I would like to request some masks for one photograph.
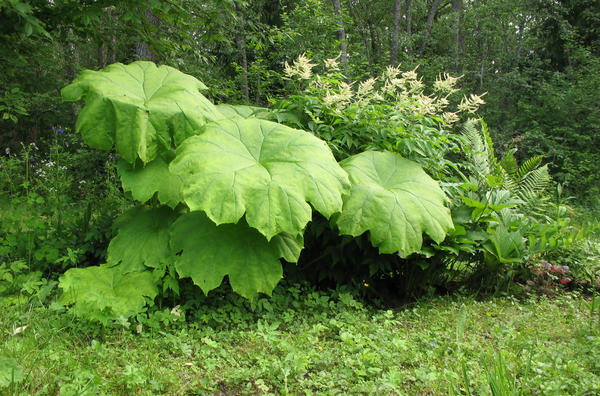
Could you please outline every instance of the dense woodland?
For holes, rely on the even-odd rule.
[[[498,148],[517,146],[519,160],[541,153],[550,165],[553,177],[587,206],[597,207],[600,158],[598,152],[599,101],[600,5],[594,0],[552,1],[439,0],[261,1],[148,1],[142,6],[136,1],[10,1],[1,4],[1,74],[3,90],[0,97],[3,112],[1,146],[16,149],[21,141],[32,142],[49,135],[53,127],[73,125],[74,107],[60,103],[58,92],[82,69],[99,69],[111,63],[146,59],[173,66],[200,79],[209,87],[207,96],[215,102],[267,105],[270,98],[287,95],[291,90],[283,78],[284,65],[304,53],[316,63],[339,55],[344,75],[349,81],[360,81],[376,76],[389,65],[399,65],[404,70],[417,69],[427,86],[443,71],[461,77],[459,84],[464,93],[485,94],[480,114],[486,120]]]

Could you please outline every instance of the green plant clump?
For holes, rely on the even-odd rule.
[[[206,293],[220,285],[226,276],[234,291],[250,300],[262,293],[269,295],[282,277],[281,259],[291,263],[297,262],[302,249],[304,232],[315,211],[336,224],[342,234],[357,236],[369,231],[371,243],[382,252],[406,255],[420,251],[424,232],[439,244],[453,227],[450,211],[444,206],[446,197],[440,186],[423,171],[419,165],[390,152],[362,152],[337,163],[326,142],[303,130],[295,129],[266,119],[268,112],[249,107],[215,106],[199,92],[206,88],[201,82],[170,67],[139,61],[129,65],[113,64],[100,71],[85,71],[61,92],[65,101],[86,100],[77,120],[77,129],[89,146],[107,150],[115,148],[120,158],[118,169],[124,189],[139,205],[124,214],[117,222],[118,233],[109,245],[106,265],[68,270],[60,280],[63,303],[74,305],[74,312],[103,322],[120,317],[126,318],[140,312],[160,294],[179,293],[179,279],[189,278]]]

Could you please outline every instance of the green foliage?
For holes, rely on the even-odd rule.
[[[241,394],[262,392],[275,394],[330,393],[353,394],[417,394],[425,391],[435,395],[446,395],[466,372],[472,396],[491,394],[482,354],[491,373],[496,372],[497,351],[501,352],[507,380],[515,391],[526,395],[599,393],[600,385],[597,357],[600,351],[596,309],[593,315],[585,304],[590,298],[575,293],[525,298],[477,298],[454,295],[419,299],[403,309],[375,308],[356,296],[355,290],[347,288],[319,292],[311,285],[282,282],[270,298],[262,297],[250,302],[224,288],[205,296],[197,295],[178,307],[154,307],[147,312],[103,328],[84,320],[75,320],[57,307],[35,307],[22,309],[1,299],[0,348],[10,367],[19,366],[24,380],[0,391],[9,394],[70,394],[90,392],[102,394],[135,394],[140,388],[142,394],[211,393]],[[9,335],[22,326],[28,327],[16,336]]]
[[[151,208],[138,206],[130,210],[117,219],[116,224],[119,230],[117,234],[111,241],[108,247],[107,262],[110,266],[118,265],[121,273],[137,272],[144,271],[146,267],[157,268],[172,259],[169,247],[169,228],[178,215],[167,207]]]
[[[140,312],[148,302],[152,302],[158,293],[151,271],[132,272],[124,275],[118,267],[112,267],[105,265],[83,268],[75,268],[68,271],[60,278],[60,284],[63,291],[61,298],[62,304],[73,304],[73,311],[78,315],[105,323],[112,319],[122,317],[127,318]]]
[[[161,155],[143,167],[133,167],[124,160],[120,160],[117,164],[117,169],[120,176],[124,192],[131,192],[133,198],[142,203],[149,201],[156,193],[159,201],[164,204],[174,209],[183,199],[182,192],[182,179],[169,171],[168,164]]]
[[[312,214],[309,201],[316,210],[328,217],[341,209],[342,203],[341,193],[347,184],[347,177],[335,160],[325,143],[305,132],[264,120],[252,119],[233,119],[206,126],[202,134],[187,140],[178,148],[176,157],[170,167],[172,172],[184,178],[184,200],[191,210],[203,210],[215,224],[235,223],[245,214],[248,225],[257,229],[269,239],[282,232],[300,235]]]
[[[85,99],[86,103],[78,119],[77,127],[89,145],[110,150],[115,143],[117,154],[123,158],[117,166],[124,190],[143,204],[124,214],[117,222],[118,233],[109,246],[105,266],[68,270],[61,279],[65,304],[74,304],[74,313],[105,322],[110,317],[129,317],[142,309],[145,298],[154,299],[161,284],[164,298],[167,290],[181,293],[176,278],[189,278],[206,293],[218,287],[226,276],[233,290],[246,298],[254,299],[261,293],[269,295],[282,277],[281,258],[290,263],[298,262],[304,241],[303,234],[315,211],[326,218],[335,216],[341,232],[357,236],[369,230],[373,244],[383,252],[398,252],[402,257],[421,250],[423,231],[440,243],[452,226],[449,210],[444,207],[445,197],[437,182],[427,176],[419,165],[392,153],[370,152],[347,158],[340,166],[325,142],[307,132],[264,119],[294,119],[283,112],[270,112],[260,108],[220,105],[223,115],[198,92],[204,85],[192,77],[163,66],[157,68],[149,62],[135,62],[129,65],[114,64],[99,72],[86,71],[62,92],[66,100]],[[143,282],[140,290],[124,288],[121,284]],[[104,277],[96,290],[91,290],[94,277]],[[361,207],[367,200],[371,208],[364,212]],[[77,288],[77,282],[86,284],[86,291]],[[352,223],[361,216],[358,228]],[[388,208],[393,216],[383,214]]]
[[[282,242],[278,242],[279,234],[268,242],[264,237],[241,222],[234,225],[226,224],[217,226],[201,212],[191,212],[181,217],[173,224],[171,245],[174,253],[182,253],[175,258],[175,267],[180,277],[190,277],[206,293],[218,287],[221,283],[224,276],[228,276],[230,285],[234,291],[249,299],[256,298],[259,292],[269,295],[282,277],[282,269],[279,258],[288,254],[279,250]],[[301,245],[295,250],[299,253]]]
[[[371,243],[378,248],[381,253],[397,253],[403,258],[422,249],[422,233],[427,233],[435,242],[440,243],[445,237],[447,232],[453,228],[450,212],[444,205],[445,195],[437,183],[424,172],[419,165],[390,152],[367,152],[346,158],[340,165],[348,172],[352,188],[344,197],[344,206],[342,212],[335,221],[342,234],[358,236],[369,230]]]
[[[8,151],[0,159],[0,210],[3,214],[0,219],[0,297],[18,296],[22,303],[45,303],[55,287],[58,276],[67,269],[76,266],[94,265],[105,260],[108,242],[113,235],[111,227],[113,219],[122,211],[123,202],[113,184],[116,179],[116,171],[112,156],[80,148],[78,138],[66,134],[63,128],[56,128],[52,142],[48,143],[46,153],[33,144],[24,146],[20,152],[14,153]]]
[[[82,72],[74,82],[62,90],[63,101],[72,101],[85,99],[86,105],[82,110],[77,122],[77,131],[81,133],[85,142],[91,147],[108,150],[115,146],[119,155],[132,164],[139,158],[145,164],[151,161],[161,153],[170,149],[173,143],[179,144],[208,121],[222,118],[214,106],[198,91],[207,87],[196,79],[168,66],[157,67],[151,62],[140,61],[129,65],[117,64],[112,65],[99,72],[89,70]]]
[[[7,358],[1,355],[0,356],[0,389],[5,388],[11,387],[11,391],[13,389],[14,385],[22,381],[23,381],[23,377],[22,368],[18,365],[16,360],[11,358]]]
[[[253,106],[241,105],[232,105],[223,103],[216,105],[216,107],[220,113],[224,115],[225,119],[232,119],[239,118],[244,119],[251,118],[255,118],[271,120],[275,120],[276,118],[275,114],[270,110],[265,108]]]

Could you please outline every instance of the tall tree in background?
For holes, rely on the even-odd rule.
[[[439,5],[440,7],[441,0],[433,0],[431,6],[427,15],[427,19],[424,32],[420,51],[423,52],[426,46],[433,24]]]
[[[400,26],[401,14],[401,0],[395,0],[394,5],[393,33],[392,38],[391,53],[390,60],[390,64],[396,65],[398,61],[398,51]]]
[[[338,39],[340,43],[340,47],[341,57],[340,61],[345,70],[347,69],[348,63],[348,56],[346,36],[342,14],[340,0],[333,0],[333,5],[336,16],[339,26],[338,35]]]
[[[241,75],[241,87],[243,98],[247,103],[249,100],[248,65],[246,46],[246,41],[244,33],[244,18],[243,9],[239,2],[234,1],[234,5],[236,20],[237,21],[236,26],[235,40],[239,58],[240,59]]]

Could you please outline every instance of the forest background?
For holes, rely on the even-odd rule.
[[[74,125],[76,106],[61,103],[59,90],[73,80],[80,69],[100,69],[110,63],[146,59],[173,66],[200,79],[210,88],[206,96],[217,103],[222,102],[267,105],[269,98],[289,95],[291,86],[284,81],[283,66],[305,52],[316,64],[338,55],[345,76],[351,81],[361,81],[376,76],[389,65],[400,65],[403,70],[417,69],[427,87],[443,72],[462,77],[458,83],[464,93],[485,94],[480,114],[487,122],[500,154],[507,147],[517,147],[516,158],[522,160],[541,153],[549,164],[552,176],[577,198],[577,202],[595,212],[599,210],[600,162],[600,102],[597,97],[600,86],[600,5],[594,0],[553,1],[535,0],[518,1],[482,0],[364,0],[150,1],[141,3],[137,1],[8,1],[0,3],[0,112],[0,148],[16,151],[21,143],[37,142],[52,135],[52,128],[70,127]]]

